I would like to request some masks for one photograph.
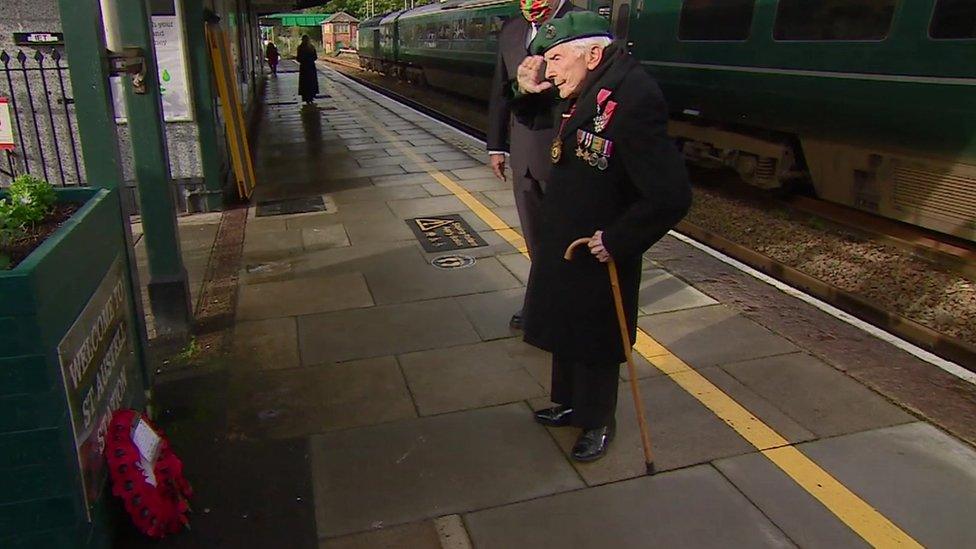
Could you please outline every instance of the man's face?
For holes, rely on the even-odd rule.
[[[545,77],[555,85],[561,98],[573,97],[578,93],[579,89],[589,70],[596,68],[602,58],[602,48],[596,47],[591,48],[582,54],[567,42],[554,47],[545,53],[546,68]]]

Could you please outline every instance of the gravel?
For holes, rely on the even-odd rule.
[[[785,207],[761,205],[755,201],[727,196],[718,190],[696,186],[694,202],[687,221],[841,289],[857,295],[887,310],[947,335],[976,345],[976,283],[963,275],[891,245],[874,242],[868,237]]]

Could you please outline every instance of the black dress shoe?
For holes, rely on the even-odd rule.
[[[571,425],[573,409],[563,405],[557,405],[557,406],[537,411],[534,414],[535,420],[540,424],[553,427],[559,427]]]
[[[511,318],[510,323],[510,328],[517,330],[523,330],[523,322],[522,311],[520,310],[514,314]]]
[[[586,462],[594,461],[601,458],[605,454],[614,435],[614,426],[605,426],[596,429],[584,430],[577,440],[572,450],[572,456],[575,461]]]

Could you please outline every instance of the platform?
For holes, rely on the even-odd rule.
[[[576,431],[535,425],[530,411],[548,405],[549,359],[508,328],[508,317],[519,308],[528,271],[510,186],[494,178],[485,163],[482,144],[322,68],[322,96],[314,109],[298,105],[296,74],[281,74],[268,85],[256,159],[259,182],[242,241],[232,339],[226,352],[159,375],[156,395],[161,421],[185,460],[187,475],[195,485],[193,529],[163,544],[184,547],[374,547],[583,548],[671,546],[700,547],[976,546],[976,452],[973,448],[976,407],[972,385],[724,263],[669,235],[647,254],[641,297],[639,386],[649,415],[658,473],[646,477],[625,371],[621,372],[617,437],[605,459],[583,466],[567,457]],[[417,218],[440,220],[457,213],[487,245],[444,252],[426,252],[407,221]],[[258,216],[260,205],[281,208],[283,199],[318,199],[320,212]],[[184,231],[188,238],[216,228]]]

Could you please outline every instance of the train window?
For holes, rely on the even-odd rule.
[[[472,18],[468,23],[468,30],[467,35],[469,39],[480,40],[484,39],[486,35],[485,26],[485,17]]]
[[[748,38],[751,28],[755,0],[683,0],[679,25],[679,40],[744,40]]]
[[[969,39],[976,38],[976,0],[938,0],[933,15],[929,32],[931,37],[935,39]]]
[[[779,0],[773,34],[776,40],[792,41],[855,41],[882,40],[887,36],[892,22],[896,0]]]

